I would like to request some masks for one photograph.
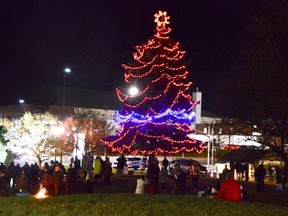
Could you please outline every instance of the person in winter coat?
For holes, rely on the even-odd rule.
[[[167,167],[162,165],[159,176],[159,180],[161,192],[162,192],[166,193],[167,191],[167,186],[168,172]]]
[[[180,166],[180,163],[176,163],[175,165],[174,174],[174,181],[175,183],[172,192],[174,194],[183,194],[185,193],[186,181],[186,173],[184,172],[183,171]]]
[[[7,174],[6,174],[4,169],[0,169],[0,197],[3,196],[8,196],[9,178]]]
[[[7,173],[7,175],[10,179],[9,183],[10,182],[12,178],[12,189],[14,189],[16,185],[16,177],[19,173],[19,168],[21,167],[17,166],[17,168],[14,164],[14,162],[11,162],[8,168],[7,169],[6,175]]]
[[[54,167],[54,170],[52,176],[52,182],[54,190],[54,194],[55,196],[59,196],[60,188],[64,178],[63,172],[61,170],[58,164],[57,163]]]
[[[50,173],[48,168],[47,167],[43,167],[42,172],[41,185],[42,183],[43,188],[47,189],[46,190],[46,194],[49,195],[51,194],[52,178],[51,174]]]
[[[87,158],[87,168],[89,171],[89,172],[93,171],[94,156],[93,155],[91,152],[89,152]]]
[[[200,171],[199,166],[195,164],[191,164],[191,166],[189,168],[189,174],[191,175],[192,181],[192,186],[194,191],[197,191],[197,188],[200,175]]]
[[[110,185],[110,177],[112,174],[112,166],[110,162],[108,157],[107,156],[103,164],[103,170],[102,172],[104,176],[104,184],[109,185]]]
[[[220,190],[217,195],[217,200],[218,200],[222,199],[230,201],[238,202],[242,201],[241,196],[241,186],[235,179],[231,178],[227,178],[222,184],[220,188]]]
[[[77,170],[71,165],[73,164],[70,164],[68,170],[67,169],[66,180],[66,193],[70,194],[71,193],[75,191],[76,184],[77,180]]]
[[[288,177],[288,167],[286,166],[284,166],[283,169],[283,175],[282,173],[283,177],[282,188],[284,192],[285,190],[285,185],[287,181]]]
[[[266,173],[266,170],[263,165],[263,161],[256,169],[254,175],[255,175],[255,179],[257,183],[257,191],[262,192],[264,192],[264,181]]]
[[[101,179],[101,170],[102,172],[101,158],[102,157],[98,156],[95,158],[94,165],[94,172],[95,180],[96,182]]]
[[[123,172],[124,167],[125,168],[127,160],[126,159],[124,155],[122,155],[118,158],[117,159],[117,168],[116,173],[118,177],[122,176]]]
[[[137,179],[137,183],[136,187],[135,194],[144,194],[145,192],[145,185],[149,184],[148,183],[147,178],[146,180],[145,176],[140,177],[142,178]]]

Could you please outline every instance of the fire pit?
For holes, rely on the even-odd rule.
[[[40,190],[35,196],[35,198],[39,199],[43,199],[48,197],[48,195],[44,194],[48,191],[44,188]]]

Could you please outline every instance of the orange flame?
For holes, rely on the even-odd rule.
[[[37,193],[35,197],[38,199],[42,199],[48,197],[48,196],[44,194],[48,191],[44,188],[42,189]]]

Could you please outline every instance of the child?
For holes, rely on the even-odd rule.
[[[148,183],[147,178],[146,180],[145,176],[140,177],[142,178],[137,179],[137,184],[135,194],[144,194],[144,191],[145,185],[149,184]]]

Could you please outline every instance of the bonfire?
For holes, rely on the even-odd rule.
[[[48,197],[48,195],[44,194],[48,191],[44,188],[42,189],[37,193],[35,197],[38,199],[42,199]]]

